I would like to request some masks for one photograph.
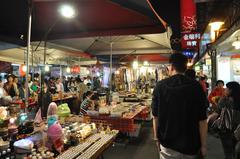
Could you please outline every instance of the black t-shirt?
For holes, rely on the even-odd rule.
[[[206,102],[206,97],[202,88],[198,82],[194,80],[188,78],[183,75],[178,74],[171,77],[158,82],[154,90],[153,94],[152,107],[153,115],[158,117],[158,130],[157,134],[161,144],[165,147],[169,148],[184,154],[194,155],[198,153],[201,147],[199,129],[199,121],[204,120],[208,117],[206,114],[207,110],[205,102]]]

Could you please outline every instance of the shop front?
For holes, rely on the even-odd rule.
[[[239,53],[234,53],[234,55],[220,56],[217,57],[217,79],[222,80],[226,83],[231,81],[235,81],[240,82],[240,58],[238,54]]]
[[[223,80],[224,82],[235,81],[240,82],[240,55],[239,57],[240,51],[240,44],[238,38],[240,35],[240,29],[238,29],[240,25],[237,25],[239,26],[234,29],[237,29],[233,31],[224,38],[226,39],[219,39],[220,42],[216,43],[216,45],[215,46],[218,53],[217,58],[217,78]]]

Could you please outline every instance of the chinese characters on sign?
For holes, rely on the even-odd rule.
[[[185,49],[194,49],[198,50],[199,44],[199,40],[200,42],[201,37],[200,33],[184,33],[182,37],[182,48]]]
[[[196,5],[193,0],[180,0],[181,16],[181,32],[184,33],[188,33],[196,30],[197,29],[197,25],[196,10]]]
[[[181,16],[181,34],[182,32],[181,40],[182,50],[192,50],[193,52],[197,52],[199,49],[199,42],[201,38],[201,34],[197,32],[196,33],[197,27],[196,9],[196,5],[193,0],[180,0]]]

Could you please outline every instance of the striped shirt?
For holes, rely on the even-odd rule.
[[[80,110],[81,108],[81,112],[85,112],[86,114],[86,110],[87,112],[89,105],[90,107],[91,101],[91,100],[87,98],[81,103]]]

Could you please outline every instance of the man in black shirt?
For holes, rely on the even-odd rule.
[[[172,54],[169,61],[170,65],[169,70],[170,77],[161,81],[157,83],[153,93],[152,108],[154,118],[153,120],[154,136],[157,142],[160,152],[160,159],[190,159],[194,158],[199,154],[205,156],[206,154],[206,147],[207,125],[206,119],[208,118],[206,114],[207,110],[205,102],[206,101],[206,97],[200,85],[197,81],[184,76],[184,73],[187,67],[187,57],[182,54],[176,53],[177,54]]]

